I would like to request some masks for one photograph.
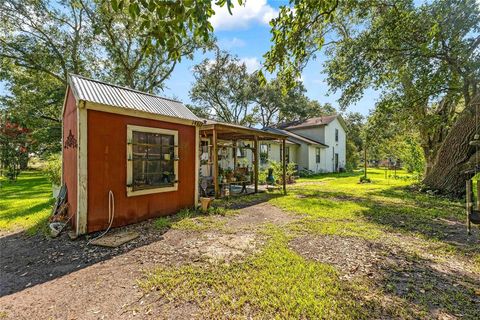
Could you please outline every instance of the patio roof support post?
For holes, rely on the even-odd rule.
[[[258,137],[256,136],[254,136],[254,148],[253,152],[254,158],[254,189],[255,193],[258,193],[258,185],[259,167],[258,154],[259,146]]]
[[[233,170],[235,171],[237,167],[237,147],[236,149],[237,141],[235,140],[233,140]]]
[[[283,190],[284,194],[288,193],[286,191],[286,140],[284,139],[282,139],[282,172],[283,178],[282,176],[283,186]]]
[[[215,198],[218,198],[220,195],[219,188],[218,173],[219,169],[218,164],[218,159],[217,138],[217,133],[215,129],[216,128],[213,128],[212,133],[212,143],[213,173],[213,180],[214,186]]]

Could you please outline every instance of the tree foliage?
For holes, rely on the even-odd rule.
[[[251,76],[247,71],[245,64],[240,62],[238,58],[216,48],[214,59],[205,59],[199,64],[193,67],[193,74],[195,81],[190,91],[190,96],[193,102],[204,109],[211,117],[224,122],[245,125],[252,125],[255,120],[250,108],[253,100],[253,92],[250,86]]]
[[[243,0],[219,0],[214,2],[210,0],[185,0],[181,1],[159,0],[110,0],[113,9],[117,11],[126,11],[140,27],[139,31],[150,36],[155,40],[148,44],[148,50],[155,50],[155,48],[163,48],[168,54],[167,56],[169,60],[179,62],[182,57],[182,52],[192,37],[206,44],[213,40],[213,28],[209,20],[215,13],[213,6],[215,4],[223,7],[231,13],[234,5],[243,5]]]
[[[331,91],[341,91],[340,104],[344,109],[361,98],[367,88],[374,88],[382,93],[377,109],[391,119],[388,124],[413,129],[418,138],[427,162],[427,175],[436,163],[437,155],[450,131],[464,112],[465,107],[477,93],[480,76],[480,8],[475,0],[436,0],[418,5],[413,0],[359,1],[322,1],[321,5],[315,0],[307,1],[291,1],[291,6],[282,8],[279,17],[272,22],[272,47],[266,55],[266,69],[271,72],[276,70],[291,84],[305,66],[323,48],[328,56],[324,69],[328,74],[328,81]],[[389,135],[389,127],[382,127],[382,135]]]
[[[174,60],[167,49],[153,35],[145,31],[141,21],[132,18],[127,7],[114,9],[109,1],[95,0],[5,0],[0,3],[0,79],[6,82],[7,94],[0,99],[0,107],[31,130],[32,142],[30,151],[40,154],[48,154],[60,151],[61,137],[61,113],[68,73],[80,74],[149,92],[159,92],[180,58],[191,58],[194,50],[203,46],[206,43],[189,33],[185,36],[181,46],[176,49]],[[156,14],[150,14],[149,19],[155,24]]]

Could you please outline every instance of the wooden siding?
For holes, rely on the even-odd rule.
[[[71,132],[76,141],[78,142],[77,110],[75,98],[70,88],[68,90],[64,108],[63,123],[63,150],[62,154],[63,158],[63,183],[66,183],[67,189],[68,205],[69,203],[68,212],[69,216],[75,216],[77,212],[77,155],[78,147],[69,146],[67,149],[65,144],[68,137]],[[75,230],[76,218],[72,217],[71,222]]]
[[[183,208],[194,206],[195,188],[195,165],[196,131],[195,126],[190,126],[128,116],[92,110],[87,110],[88,130],[88,198],[87,231],[91,232],[106,229],[108,225],[108,192],[112,189],[115,199],[115,214],[113,227],[121,226],[141,221],[150,218],[172,214]],[[133,125],[178,130],[178,143],[179,163],[178,190],[153,194],[127,197],[126,183],[127,179],[127,125]]]

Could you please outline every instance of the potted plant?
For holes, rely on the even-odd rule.
[[[62,166],[61,158],[60,154],[56,154],[49,157],[43,170],[45,174],[48,178],[52,185],[52,193],[54,198],[58,197],[60,190],[61,186]]]
[[[234,173],[232,169],[230,168],[228,168],[224,170],[224,173],[226,178],[228,182],[231,181],[232,181],[233,176],[234,178]]]

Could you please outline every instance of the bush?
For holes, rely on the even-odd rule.
[[[371,179],[365,176],[361,176],[360,179],[360,183],[371,183]]]
[[[47,161],[43,170],[45,174],[53,185],[60,185],[61,183],[62,171],[62,165],[61,156],[60,154],[57,154],[50,156]]]
[[[299,177],[306,178],[314,176],[315,174],[314,172],[308,169],[304,169],[306,168],[299,170],[298,175]]]
[[[283,171],[282,164],[281,162],[273,161],[269,161],[270,166],[273,170],[273,175],[275,179],[281,183],[282,181]],[[287,182],[293,181],[293,178],[295,174],[296,168],[296,164],[292,162],[291,162],[287,164],[286,172]]]

